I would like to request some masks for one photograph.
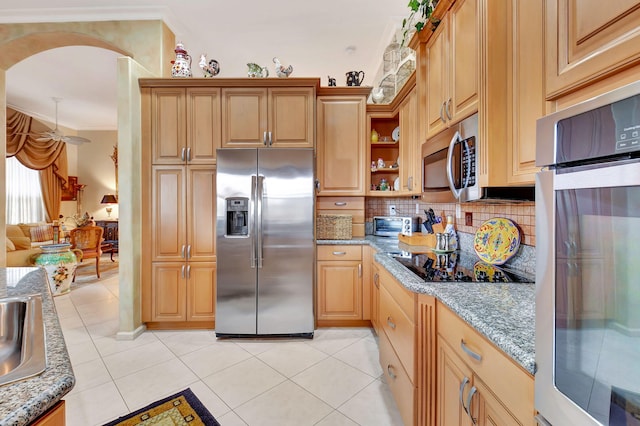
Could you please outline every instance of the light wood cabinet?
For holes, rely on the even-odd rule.
[[[350,89],[344,88],[334,91],[329,88],[320,92],[317,101],[317,196],[365,196],[365,180],[366,143],[369,139],[365,137],[366,125],[366,97],[371,89],[359,88]]]
[[[216,249],[215,245],[216,169],[216,149],[221,146],[221,88],[207,85],[200,87],[190,86],[188,81],[158,80],[141,84],[142,100],[142,177],[143,217],[142,238],[149,243],[142,255],[142,283],[141,287],[142,317],[148,328],[166,328],[213,327],[215,310]]]
[[[417,333],[416,340],[416,357],[417,361],[416,380],[415,384],[417,389],[416,402],[416,425],[435,425],[436,417],[436,367],[437,355],[436,344],[437,340],[436,317],[436,301],[435,297],[424,294],[419,294],[416,318]]]
[[[636,0],[621,0],[607,3],[605,8],[602,2],[595,0],[546,0],[545,5],[546,71],[546,89],[547,99],[552,100],[605,78],[640,63],[640,33],[637,26],[640,21],[640,3]]]
[[[461,319],[442,304],[437,303],[437,346],[438,350],[437,371],[437,417],[439,426],[480,424],[478,425],[511,425],[534,425],[534,382],[533,377],[500,351]]]
[[[385,196],[394,197],[421,193],[421,170],[420,141],[418,135],[418,103],[415,72],[409,78],[406,83],[390,105],[367,105],[368,136],[375,130],[378,134],[378,141],[372,141],[370,136],[367,160],[371,166],[367,181],[368,195],[379,197]],[[399,140],[395,141],[391,138],[395,128],[399,129]],[[383,189],[381,183],[384,179],[387,183],[389,188]],[[385,167],[380,168],[378,162],[379,158],[383,160]],[[396,190],[395,185],[396,179],[398,183]]]
[[[478,111],[479,77],[480,34],[478,0],[458,0],[452,7],[442,20],[426,47],[426,79],[425,83],[428,88],[426,103],[426,137],[430,138],[451,125]]]
[[[365,237],[365,197],[318,197],[316,200],[316,211],[317,215],[323,214],[326,215],[351,215],[352,219],[352,237]]]
[[[215,205],[216,175],[215,168],[210,166],[153,166],[152,211],[152,229],[150,245],[152,261],[215,261]]]
[[[418,138],[418,112],[417,93],[414,88],[403,101],[400,107],[399,116],[401,140],[399,150],[399,156],[400,160],[399,165],[400,191],[403,195],[408,194],[414,195],[421,194],[422,190],[421,173],[421,157],[420,142]]]
[[[215,314],[215,296],[216,262],[155,262],[152,267],[153,286],[151,292],[151,312],[149,321],[161,323],[166,322],[205,321],[213,322]]]
[[[379,310],[380,281],[380,277],[379,268],[375,262],[372,263],[371,280],[371,322],[375,332],[379,337],[380,333]]]
[[[385,380],[389,387],[393,396],[403,421],[404,425],[415,425],[414,416],[416,403],[415,398],[415,388],[411,378],[405,369],[403,364],[396,353],[392,344],[384,331],[379,336],[379,340],[380,363],[382,367]]]
[[[289,148],[314,147],[315,121],[315,89],[311,87],[279,87],[275,88],[255,87],[248,88],[242,87],[222,88],[222,147],[228,148],[257,147]]]
[[[535,175],[540,169],[535,165],[536,149],[536,120],[545,115],[546,107],[544,92],[544,33],[540,30],[543,26],[543,4],[536,1],[532,2],[512,1],[510,13],[512,18],[511,33],[509,37],[510,47],[506,50],[513,52],[511,58],[511,91],[512,95],[507,101],[512,103],[507,112],[511,116],[509,132],[511,136],[506,142],[507,164],[505,185],[510,185],[523,183],[532,185],[535,181]]]
[[[65,400],[60,400],[59,402],[32,423],[30,424],[33,426],[66,426],[65,409]]]
[[[363,280],[362,247],[358,245],[322,245],[317,247],[317,273],[316,316],[319,326],[348,325],[343,321],[357,321],[358,324],[363,322]]]
[[[379,281],[379,315],[380,331],[379,335],[380,353],[380,361],[385,377],[400,411],[404,424],[409,425],[416,424],[416,371],[416,325],[415,321],[416,313],[417,295],[407,290],[382,267],[378,267]]]
[[[215,164],[216,149],[220,147],[220,121],[220,88],[197,88],[163,87],[151,89],[151,120],[154,124],[151,130],[151,142],[152,164]]]
[[[215,201],[216,177],[215,168],[211,166],[153,166],[152,202],[151,251],[150,310],[144,320],[155,322],[182,321],[213,321],[215,305]]]

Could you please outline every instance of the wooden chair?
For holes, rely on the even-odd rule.
[[[100,260],[102,253],[101,247],[103,238],[103,228],[98,226],[85,226],[83,227],[76,228],[70,231],[70,242],[72,246],[71,248],[81,250],[82,254],[81,262],[85,259],[96,258],[96,273],[98,278],[100,278]]]

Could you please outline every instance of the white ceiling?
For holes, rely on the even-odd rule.
[[[364,85],[374,85],[384,50],[400,27],[402,20],[408,13],[407,0],[278,0],[55,0],[1,0],[0,5],[0,23],[92,21],[134,19],[164,19],[193,58],[192,70],[195,77],[203,76],[197,65],[200,54],[204,53],[220,62],[220,77],[246,77],[246,63],[255,62],[270,69],[270,76],[274,76],[272,58],[276,55],[284,65],[293,65],[293,77],[321,77],[321,85],[327,85],[327,75],[335,77],[339,86],[346,85],[345,72],[352,70],[365,70]],[[54,121],[55,107],[52,97],[62,98],[59,108],[59,125],[78,130],[116,130],[116,53],[93,47],[73,46],[49,50],[26,59],[6,70],[7,105],[48,121]]]

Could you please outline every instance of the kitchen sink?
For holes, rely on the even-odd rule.
[[[24,379],[41,373],[46,367],[45,342],[44,329],[42,313],[42,300],[40,295],[25,296],[4,298],[0,299],[0,385]]]

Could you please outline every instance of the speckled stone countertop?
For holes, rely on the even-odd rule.
[[[374,258],[410,291],[434,296],[470,325],[518,363],[533,376],[535,369],[535,284],[513,283],[493,283],[425,282],[384,252],[398,250],[397,240],[368,236],[364,239],[342,240],[318,240],[317,245],[336,244],[370,245],[378,251]]]
[[[46,345],[47,367],[43,373],[30,378],[0,386],[0,425],[10,425],[14,426],[27,425],[51,408],[66,394],[72,389],[75,383],[75,379],[63,336],[56,312],[52,296],[49,290],[46,274],[41,268],[0,268],[0,297],[7,297],[37,294],[41,294],[44,324],[46,336]]]

